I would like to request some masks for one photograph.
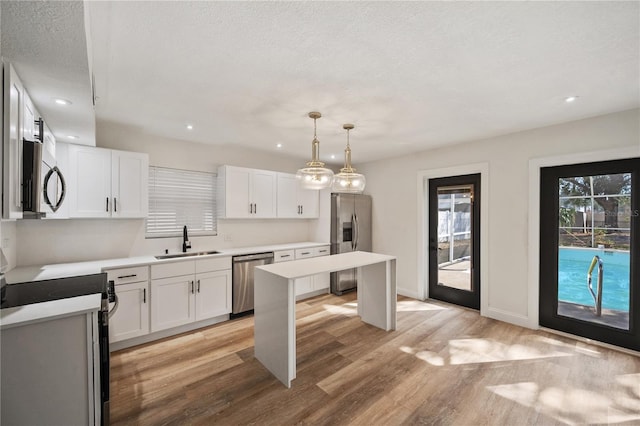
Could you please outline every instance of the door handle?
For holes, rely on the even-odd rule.
[[[190,283],[191,285],[191,293],[194,294],[195,294],[194,283],[193,279]]]
[[[107,197],[106,200],[106,212],[109,212],[109,197]]]
[[[200,279],[198,279],[197,282],[197,292],[200,293]]]
[[[358,250],[359,230],[358,231],[359,226],[357,216],[357,215],[354,214],[353,216],[354,222],[353,226],[354,230],[354,250]]]
[[[146,288],[143,288],[143,303],[147,304],[146,303]]]
[[[114,197],[114,202],[113,200],[114,208],[114,212],[117,212],[117,199],[118,198]]]

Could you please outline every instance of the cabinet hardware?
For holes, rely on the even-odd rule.
[[[284,255],[279,256],[282,258],[290,257],[290,255],[288,254]]]
[[[190,283],[191,283],[191,293],[194,294],[195,294],[194,283],[193,279]]]
[[[126,275],[116,277],[119,279],[132,278],[137,277],[137,274],[129,274],[131,275]]]
[[[117,199],[118,198],[114,197],[113,206],[114,204],[114,212],[117,212]]]
[[[147,304],[146,303],[146,288],[143,288],[143,303]]]
[[[253,203],[250,203],[250,209],[249,213],[252,214],[253,212]]]
[[[303,214],[303,205],[301,205],[300,208],[300,213]]]
[[[308,255],[311,253],[309,252],[303,252],[300,254],[304,255]]]
[[[257,214],[257,205],[258,204],[254,203],[254,214]]]
[[[106,200],[106,212],[109,212],[109,197],[107,197]]]
[[[200,293],[200,279],[198,279],[197,282],[197,292]]]

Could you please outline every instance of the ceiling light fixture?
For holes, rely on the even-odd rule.
[[[67,138],[70,139],[75,140],[79,139],[79,137],[74,135],[68,135]]]
[[[70,105],[73,103],[70,101],[65,99],[57,98],[56,97],[55,102],[56,104],[63,105]]]
[[[351,164],[351,151],[349,137],[349,131],[354,128],[354,124],[344,124],[343,127],[347,132],[347,145],[345,151],[345,165],[335,177],[334,175],[332,189],[334,192],[353,193],[360,193],[364,190],[366,182],[364,175],[357,173]]]
[[[282,148],[283,144],[282,146],[282,143],[277,143],[276,147],[278,148]]]
[[[186,127],[188,130],[192,130],[193,129],[193,125],[188,124]]]
[[[296,176],[299,181],[302,188],[309,189],[318,190],[330,187],[332,183],[333,171],[324,167],[325,163],[319,161],[319,142],[316,135],[316,120],[321,117],[321,112],[311,112],[307,115],[314,120],[314,137],[312,143],[312,160],[306,163],[306,167],[298,170]]]
[[[578,96],[570,96],[565,98],[565,102],[570,103],[571,103],[577,100]]]

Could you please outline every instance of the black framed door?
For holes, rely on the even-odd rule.
[[[428,183],[429,210],[428,214],[429,244],[428,254],[429,258],[429,297],[479,310],[480,303],[480,174],[473,174],[451,177],[430,179]]]
[[[539,322],[542,326],[634,350],[640,349],[640,158],[541,168]]]

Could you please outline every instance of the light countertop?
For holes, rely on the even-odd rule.
[[[117,259],[108,259],[91,261],[17,267],[6,273],[6,281],[11,284],[23,282],[62,278],[100,273],[110,269],[176,262],[195,259],[196,257],[173,258],[160,260],[152,255]],[[240,255],[273,251],[289,250],[302,248],[326,246],[330,243],[306,242],[293,243],[220,249],[217,254],[198,256],[197,259]]]
[[[0,311],[0,329],[5,329],[13,327],[22,326],[43,321],[47,321],[72,316],[83,314],[93,311],[98,311],[101,306],[101,294],[87,295],[32,304],[2,309]]]
[[[360,267],[395,259],[393,256],[375,253],[357,251],[347,253],[303,259],[293,261],[257,266],[256,268],[275,274],[288,279],[295,279],[322,273],[340,271],[346,269]]]

